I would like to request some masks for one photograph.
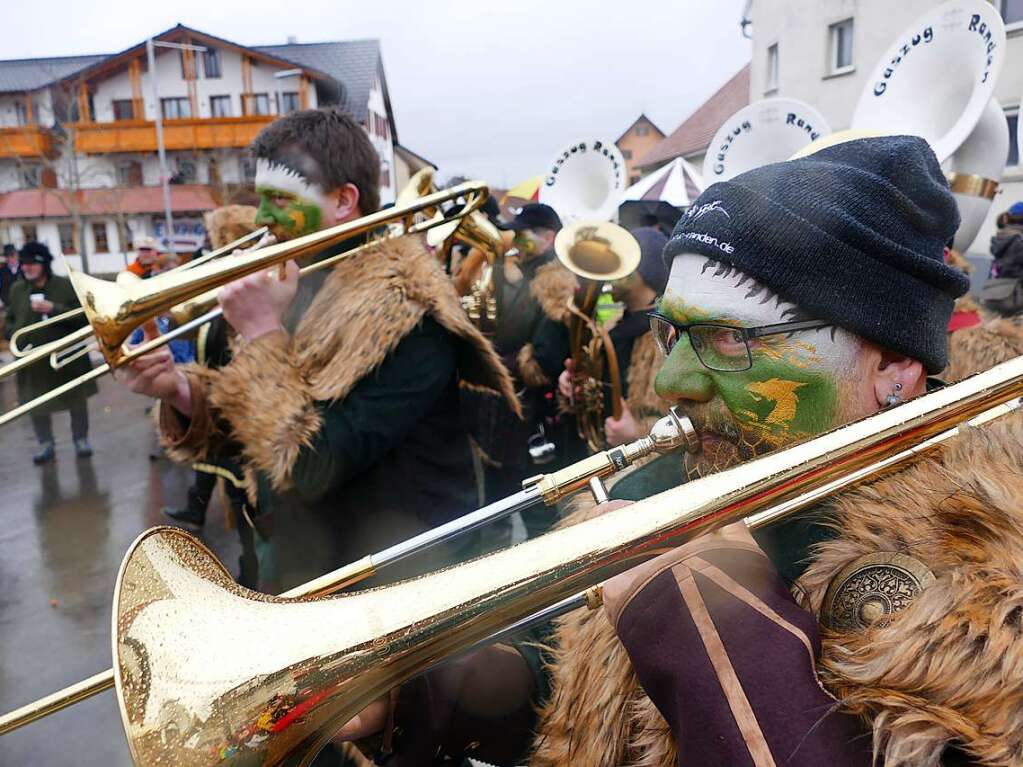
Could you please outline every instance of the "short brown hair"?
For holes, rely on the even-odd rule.
[[[297,149],[314,159],[320,168],[321,178],[308,178],[330,192],[351,182],[359,190],[360,208],[364,214],[375,212],[380,206],[379,190],[380,160],[364,129],[349,115],[334,106],[295,112],[275,120],[257,135],[250,148],[256,157],[281,161],[280,155],[290,149]]]

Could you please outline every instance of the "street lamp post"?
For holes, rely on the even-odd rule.
[[[204,52],[206,47],[158,41],[148,37],[146,46],[152,98],[155,112],[155,123],[157,146],[160,170],[165,222],[165,240],[169,250],[173,241],[173,224],[169,178],[163,132],[162,106],[159,98],[154,47],[161,47]]]

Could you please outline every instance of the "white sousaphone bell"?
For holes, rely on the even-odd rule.
[[[704,160],[702,175],[706,185],[721,181],[726,181],[742,173],[764,165],[789,159],[793,154],[831,131],[827,121],[816,109],[802,101],[790,98],[771,98],[755,102],[741,109],[725,121],[715,134],[708,147]]]
[[[868,77],[852,118],[851,132],[918,135],[927,140],[942,164],[958,204],[962,221],[953,244],[961,252],[971,244],[987,215],[1007,160],[1008,132],[1005,117],[993,94],[1005,57],[1005,29],[997,9],[983,0],[952,0],[933,8],[914,21],[894,42]]]
[[[580,220],[610,221],[616,218],[619,204],[626,186],[626,170],[624,158],[613,142],[601,139],[576,141],[558,153],[551,163],[540,188],[539,201],[554,208],[565,223]]]

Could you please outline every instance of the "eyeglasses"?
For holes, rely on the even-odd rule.
[[[716,323],[696,323],[686,324],[676,323],[656,312],[648,312],[652,332],[659,349],[667,357],[684,332],[688,335],[690,344],[702,365],[711,370],[722,372],[740,372],[750,369],[754,363],[748,341],[758,338],[826,327],[833,323],[815,320],[780,323],[746,328]]]

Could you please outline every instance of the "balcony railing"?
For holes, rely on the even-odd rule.
[[[163,126],[165,149],[169,151],[184,151],[197,149],[240,148],[248,146],[261,129],[275,118],[271,116],[260,116],[197,118],[165,120]],[[78,123],[73,126],[76,149],[82,153],[151,152],[157,150],[155,123],[141,120],[124,120],[126,121]]]
[[[0,127],[0,158],[39,157],[52,154],[53,148],[53,137],[49,130],[39,125],[26,125],[14,127]]]

